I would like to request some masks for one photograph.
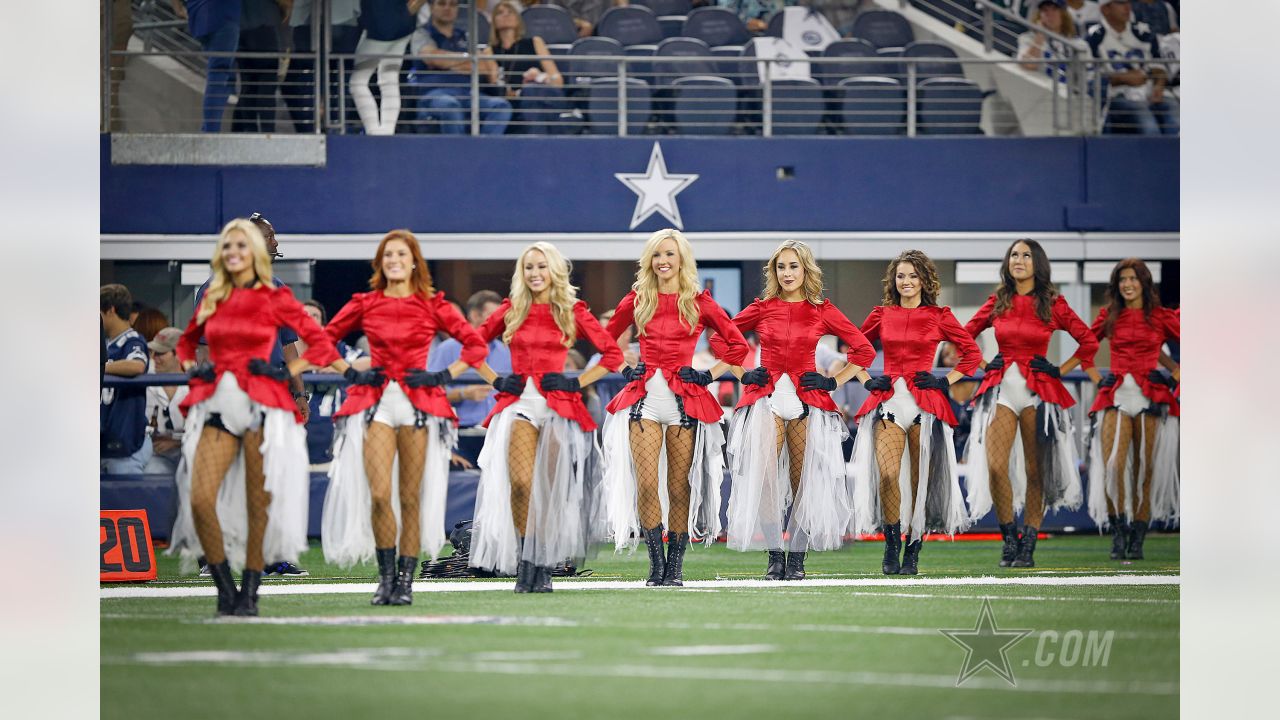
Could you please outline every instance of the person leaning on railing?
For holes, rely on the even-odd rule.
[[[471,105],[471,60],[456,56],[468,52],[467,31],[456,23],[459,12],[457,0],[432,0],[430,22],[418,28],[411,43],[416,59],[414,68],[408,79],[417,89],[417,132],[425,132],[429,123],[437,123],[442,134],[465,134]],[[480,115],[480,134],[499,135],[504,133],[511,116],[511,104],[504,98],[491,96],[481,92],[477,99]],[[478,69],[481,84],[497,84],[498,66],[490,60],[480,60]]]

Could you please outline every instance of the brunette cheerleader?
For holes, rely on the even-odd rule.
[[[335,414],[336,437],[322,524],[322,539],[326,560],[347,567],[376,555],[380,579],[371,605],[411,605],[414,574],[422,549],[434,558],[445,542],[444,521],[450,453],[456,442],[456,417],[442,386],[473,366],[488,381],[495,376],[483,361],[488,351],[483,340],[434,285],[416,238],[407,230],[392,230],[382,239],[372,262],[371,292],[355,294],[325,328],[334,341],[360,328],[369,340],[372,369],[353,373],[347,399]],[[432,340],[441,329],[464,344],[460,359],[443,371],[425,371]]]
[[[1129,258],[1118,262],[1111,274],[1105,305],[1090,328],[1099,340],[1110,339],[1111,363],[1090,411],[1095,421],[1090,446],[1089,513],[1100,528],[1110,527],[1112,539],[1111,559],[1142,559],[1145,536],[1151,521],[1177,522],[1179,512],[1178,479],[1179,405],[1174,392],[1180,377],[1176,365],[1170,375],[1157,369],[1162,343],[1180,338],[1180,321],[1177,312],[1161,306],[1150,271],[1141,259]]]
[[[789,239],[779,246],[764,267],[764,298],[756,300],[733,319],[740,331],[756,331],[760,340],[760,364],[749,372],[735,366],[730,370],[741,379],[743,391],[730,427],[728,450],[733,486],[728,512],[727,545],[735,550],[768,550],[766,580],[803,580],[806,550],[838,550],[851,519],[842,442],[848,435],[847,428],[829,393],[872,363],[877,353],[859,330],[828,300],[823,298],[822,272],[807,244]],[[833,378],[816,372],[815,349],[822,336],[830,334],[845,340],[849,364]],[[712,348],[725,349],[719,334],[711,337]]]
[[[552,568],[565,560],[581,561],[606,532],[595,433],[596,425],[584,402],[581,390],[624,364],[621,350],[591,313],[586,303],[576,298],[577,288],[570,283],[570,265],[553,244],[538,241],[524,250],[516,264],[509,296],[478,330],[485,343],[500,336],[510,349],[513,373],[496,381],[497,404],[485,422],[488,430],[479,460],[481,470],[469,563],[473,566],[516,577],[515,593],[550,592]],[[563,374],[569,349],[580,338],[588,339],[603,353],[601,362],[574,379]]]
[[[859,423],[854,452],[854,529],[860,534],[883,530],[885,541],[883,573],[916,575],[923,536],[931,530],[954,534],[968,525],[958,479],[952,433],[956,421],[945,393],[951,384],[975,371],[981,359],[980,349],[947,307],[937,305],[940,286],[935,265],[922,251],[906,251],[890,263],[883,281],[884,305],[874,308],[860,328],[868,340],[881,340],[884,353],[884,375],[873,379],[864,371],[857,376],[872,393],[857,413]],[[940,341],[952,341],[961,357],[956,367],[944,377],[935,377],[931,371]]]
[[[650,571],[646,585],[682,585],[682,559],[690,538],[713,542],[719,531],[720,489],[723,478],[721,406],[705,387],[730,365],[740,365],[749,350],[741,333],[707,290],[699,293],[696,264],[688,240],[678,230],[664,229],[653,234],[644,247],[632,291],[622,299],[606,329],[616,339],[634,322],[640,343],[640,363],[622,370],[629,383],[610,401],[604,429],[604,469],[608,515],[616,547],[635,546],[642,531],[649,551]],[[705,326],[722,335],[724,343],[718,362],[710,371],[697,371],[690,366],[697,341]],[[667,503],[659,495],[659,466],[665,445]],[[663,517],[665,508],[669,533],[667,555],[663,554]]]
[[[234,219],[223,228],[211,262],[212,280],[177,346],[178,359],[190,378],[190,391],[180,408],[186,418],[183,456],[176,479],[180,500],[170,548],[181,555],[183,571],[193,571],[198,555],[205,556],[217,590],[217,614],[258,615],[257,602],[265,555],[295,563],[306,545],[309,479],[305,432],[286,382],[307,368],[326,366],[348,370],[326,335],[287,288],[273,286],[271,261],[262,232],[248,219]],[[285,367],[272,366],[267,359],[281,327],[293,329],[309,348]],[[196,347],[202,336],[207,340],[209,359],[196,364]],[[237,593],[231,567],[243,568],[241,587]]]
[[[1032,239],[1015,240],[1000,268],[1000,285],[964,328],[974,337],[993,326],[999,353],[985,365],[985,374],[977,392],[968,447],[967,481],[970,519],[975,521],[988,514],[994,501],[1003,541],[999,566],[1033,567],[1037,535],[1046,509],[1078,509],[1083,500],[1076,449],[1075,427],[1067,410],[1076,403],[1059,378],[1080,364],[1096,382],[1099,376],[1092,363],[1099,343],[1051,282],[1049,261],[1041,245]],[[1078,342],[1076,353],[1059,367],[1045,358],[1053,331],[1064,330]],[[1023,526],[1020,534],[1013,519],[1020,508],[1023,512]]]

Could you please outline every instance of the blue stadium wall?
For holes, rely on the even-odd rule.
[[[1179,228],[1179,150],[1178,139],[1113,137],[1086,138],[738,139],[656,137],[622,138],[481,138],[329,136],[322,167],[113,165],[110,136],[103,135],[101,150],[101,231],[105,234],[215,234],[225,220],[257,208],[294,234],[378,233],[395,226],[433,233],[575,232],[580,233],[648,232],[671,224],[658,213],[631,228],[637,197],[614,174],[645,172],[655,145],[660,145],[668,174],[695,174],[699,177],[678,194],[683,229],[701,231],[895,231],[1176,232]]]

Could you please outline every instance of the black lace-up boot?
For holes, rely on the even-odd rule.
[[[371,605],[389,605],[396,579],[396,567],[395,562],[396,548],[391,548],[377,548],[375,552],[379,571],[379,583],[371,600]]]
[[[689,533],[677,533],[668,538],[668,547],[662,585],[683,587],[682,564],[684,555],[689,543]]]
[[[899,559],[901,548],[900,523],[884,524],[883,529],[885,549],[882,565],[882,573],[888,575],[897,575],[900,570],[900,563]]]
[[[228,563],[224,560],[221,564],[207,566],[217,589],[217,615],[231,615],[234,611],[237,599],[237,588]]]
[[[1000,567],[1008,567],[1013,564],[1017,554],[1018,546],[1018,536],[1016,524],[1012,522],[1008,523],[1003,523],[999,525],[1003,543],[1001,552]]]
[[[1021,536],[1019,540],[1016,559],[1012,562],[1012,567],[1028,568],[1035,567],[1034,557],[1033,557],[1038,536],[1038,528],[1024,524]]]
[[[390,605],[412,605],[412,599],[414,575],[417,565],[417,557],[399,556],[397,563],[397,574],[395,586],[390,601]]]
[[[905,538],[905,547],[899,575],[916,575],[918,570],[918,560],[922,545],[922,539],[911,540],[910,535]]]
[[[806,553],[793,551],[787,553],[784,579],[789,581],[796,580],[803,580],[805,576],[804,564]]]
[[[767,555],[768,559],[766,572],[763,579],[770,580],[782,580],[784,576],[784,567],[786,559],[785,553],[780,550],[768,550]]]
[[[258,616],[258,591],[262,576],[262,570],[244,570],[242,574],[240,591],[237,597],[234,612],[235,616]]]
[[[1126,558],[1126,550],[1127,538],[1129,531],[1127,520],[1124,515],[1118,516],[1109,516],[1109,521],[1112,537],[1112,545],[1110,553],[1110,558],[1114,560]]]
[[[663,527],[660,523],[656,527],[644,530],[645,541],[647,546],[650,564],[650,572],[646,582],[646,586],[659,586],[663,584],[665,573],[665,564],[663,542]]]
[[[1128,559],[1144,559],[1143,548],[1145,539],[1149,526],[1147,521],[1136,520],[1131,524],[1126,551]]]

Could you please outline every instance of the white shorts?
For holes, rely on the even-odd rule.
[[[773,393],[769,396],[770,408],[775,415],[783,420],[795,420],[804,414],[805,406],[798,396],[796,389],[788,374],[783,373],[775,384]]]
[[[413,405],[397,381],[391,380],[384,389],[371,422],[378,422],[393,428],[416,425],[418,411]]]
[[[999,396],[996,403],[1007,407],[1017,415],[1027,408],[1039,406],[1043,400],[1029,390],[1026,379],[1021,372],[1018,364],[1012,362],[1006,368],[999,385]]]
[[[239,438],[247,431],[260,429],[264,418],[264,408],[253,400],[239,385],[235,375],[225,371],[220,377],[213,395],[201,403],[210,418],[206,423],[213,423],[215,427],[220,423],[223,429]],[[214,414],[218,415],[217,422],[211,418]]]
[[[536,428],[540,428],[552,415],[545,398],[535,387],[533,377],[528,377],[525,387],[518,399],[510,408],[521,419],[533,424]]]
[[[879,407],[882,419],[888,420],[907,430],[920,419],[922,411],[916,402],[904,378],[900,377],[895,380],[893,386],[894,394],[889,400],[882,403]]]
[[[1132,375],[1126,373],[1116,389],[1113,398],[1114,405],[1123,413],[1128,416],[1133,417],[1138,415],[1150,407],[1151,401],[1143,395],[1140,387]]]
[[[660,368],[646,382],[646,396],[642,399],[641,419],[657,422],[661,425],[679,425],[681,421],[681,413],[676,397],[666,382]]]

